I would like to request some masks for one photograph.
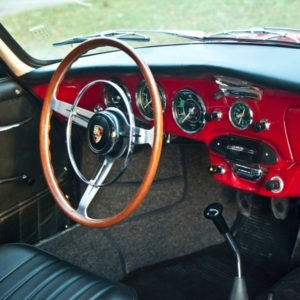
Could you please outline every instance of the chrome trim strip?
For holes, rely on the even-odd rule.
[[[262,96],[263,93],[262,90],[259,89],[254,87],[243,87],[231,86],[220,84],[219,83],[219,87],[221,90],[232,91],[236,91],[246,93],[251,93],[255,94],[259,96]]]
[[[263,93],[262,89],[258,87],[253,85],[252,83],[235,78],[222,76],[223,75],[216,75],[218,76],[214,76],[216,82],[219,86],[220,92],[216,93],[216,95],[223,94],[222,96],[227,96],[237,98],[245,99],[258,100],[262,100]]]
[[[29,118],[25,120],[18,123],[13,124],[5,126],[0,126],[0,132],[7,131],[25,124],[29,122],[34,118],[30,117]]]
[[[0,179],[0,184],[3,184],[19,180],[21,179],[25,181],[25,180],[30,179],[26,174],[22,174],[24,175],[20,175],[12,177]]]
[[[265,177],[267,173],[267,169],[261,167],[257,165],[245,164],[240,163],[236,163],[233,161],[230,162],[232,171],[240,178],[244,180],[248,180],[254,182],[259,182]],[[246,176],[242,176],[243,173]],[[255,171],[255,173],[251,172],[254,171]],[[251,177],[252,175],[252,179]]]

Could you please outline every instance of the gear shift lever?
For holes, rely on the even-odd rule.
[[[234,280],[234,284],[230,296],[229,300],[249,300],[248,296],[244,277],[242,275],[241,257],[238,249],[231,235],[230,235],[228,226],[222,214],[223,208],[221,204],[217,203],[213,203],[208,206],[204,211],[204,216],[208,219],[213,221],[218,230],[224,237],[229,244],[231,248],[236,256],[237,262],[237,276]]]

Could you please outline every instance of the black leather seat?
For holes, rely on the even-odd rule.
[[[33,246],[22,244],[9,244],[0,246],[0,299],[64,299],[87,299],[116,300],[120,299],[129,300],[137,299],[135,291],[131,288],[103,277],[97,276],[91,273],[73,265]]]

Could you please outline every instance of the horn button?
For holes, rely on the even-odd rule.
[[[96,114],[91,118],[87,128],[87,136],[88,144],[90,148],[94,153],[99,154],[108,154],[113,150],[116,143],[117,139],[116,125],[114,121],[114,118],[100,112]]]

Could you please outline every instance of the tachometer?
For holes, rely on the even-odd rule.
[[[104,100],[107,107],[115,107],[123,111],[126,111],[126,107],[123,99],[119,93],[112,85],[106,84],[105,88],[104,89]],[[131,100],[130,94],[127,88],[121,81],[117,79],[110,80],[120,87],[128,97],[129,101]]]
[[[229,113],[229,118],[233,126],[238,129],[243,130],[249,127],[249,126],[252,122],[253,118],[253,113],[250,107],[245,102],[241,101],[236,101],[238,102],[234,102],[230,108]]]
[[[178,126],[184,131],[188,133],[195,133],[202,129],[205,123],[204,115],[205,113],[205,107],[203,102],[199,95],[192,91],[187,89],[183,89],[176,93],[173,100],[173,105],[172,110],[174,119]]]
[[[136,100],[137,106],[141,114],[148,120],[153,120],[153,110],[152,101],[148,87],[145,81],[142,81],[139,85],[136,94]],[[160,96],[163,113],[165,111],[166,105],[166,99],[165,94],[162,88],[158,85],[157,85]]]

